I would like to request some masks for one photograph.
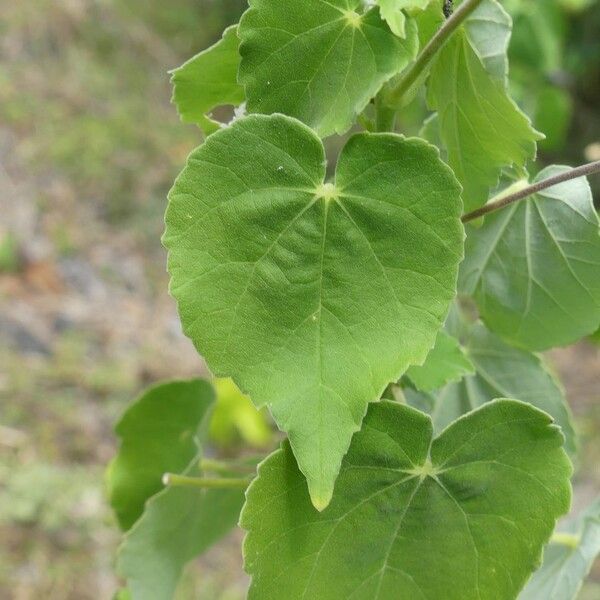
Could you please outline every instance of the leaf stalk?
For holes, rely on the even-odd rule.
[[[513,203],[524,199],[534,194],[564,182],[600,172],[600,160],[584,165],[535,183],[509,194],[503,193],[497,199],[493,199],[485,205],[462,216],[461,220],[464,223],[470,222],[490,213],[501,209]]]
[[[413,64],[408,69],[395,86],[391,87],[385,94],[385,104],[391,107],[399,107],[404,96],[419,79],[420,77],[430,65],[439,50],[444,46],[451,36],[463,23],[481,3],[483,0],[465,0],[445,22],[422,50]]]
[[[202,458],[200,461],[200,470],[215,473],[227,474],[232,472],[245,473],[250,473],[255,469],[255,465],[245,463],[237,461],[224,461],[207,458]]]
[[[163,474],[163,484],[172,487],[191,487],[209,489],[245,489],[252,479],[248,478],[199,478],[167,473]]]

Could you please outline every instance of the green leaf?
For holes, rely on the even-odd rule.
[[[196,436],[214,400],[214,393],[210,384],[202,380],[162,383],[145,391],[125,413],[115,428],[121,443],[120,450],[107,471],[107,482],[110,501],[122,529],[128,530],[142,514],[146,500],[162,489],[162,477],[165,472],[182,472],[198,453]]]
[[[465,377],[461,382],[449,384],[434,394],[421,394],[408,389],[403,390],[407,401],[412,405],[431,414],[436,431],[441,431],[460,416],[498,397],[514,397],[530,404],[550,414],[561,428],[566,439],[565,446],[570,455],[574,456],[577,450],[576,435],[573,428],[570,411],[564,395],[564,391],[541,357],[508,345],[480,324],[475,324],[469,333],[465,348],[466,354],[477,371],[474,375]]]
[[[557,518],[569,509],[571,465],[562,448],[562,435],[546,414],[518,401],[502,400],[489,404],[454,423],[433,441],[431,418],[407,406],[386,402],[371,405],[362,430],[356,435],[343,465],[331,505],[321,515],[313,509],[302,477],[287,444],[261,464],[258,477],[250,486],[240,525],[248,531],[244,546],[245,569],[253,576],[249,599],[279,599],[284,588],[286,600],[309,598],[336,600],[340,598],[394,600],[399,598],[427,600],[513,600],[541,559],[542,547],[552,533]]]
[[[210,439],[220,446],[229,447],[234,445],[240,440],[253,447],[263,448],[271,443],[273,434],[264,414],[257,410],[252,403],[250,398],[242,393],[231,379],[223,378],[213,381],[217,394],[217,399],[210,424]]]
[[[406,15],[404,11],[412,12],[413,11],[421,11],[428,7],[431,0],[376,0],[376,4],[379,5],[381,16],[387,23],[393,33],[402,38],[406,37]]]
[[[482,318],[489,328],[515,344],[534,350],[541,350],[560,345],[566,345],[594,332],[600,323],[600,229],[589,186],[585,178],[580,178],[553,187],[486,217],[483,226],[477,229],[469,228],[466,249],[466,258],[461,268],[459,287],[462,293],[472,295],[478,305]],[[567,167],[554,167],[543,170],[534,181],[539,181],[566,171]]]
[[[240,105],[244,100],[245,96],[243,87],[237,83],[237,76],[240,60],[238,49],[237,24],[224,30],[222,39],[214,45],[190,59],[180,67],[172,71],[173,99],[183,122],[198,124],[207,135],[219,129],[220,124],[206,116],[215,108],[224,105]]]
[[[559,533],[554,536],[544,553],[544,560],[542,566],[533,576],[523,591],[519,596],[517,600],[575,600],[585,580],[600,552],[600,500],[596,500],[581,516],[573,519],[564,527],[559,528]]]
[[[504,9],[500,3],[495,0],[484,0],[466,21],[464,25],[465,31],[473,50],[477,54],[487,73],[506,86],[508,79],[508,51],[512,29],[512,21],[510,16]]]
[[[424,362],[454,297],[456,271],[462,255],[463,234],[459,188],[450,170],[441,162],[436,149],[421,140],[390,134],[358,134],[349,139],[339,158],[334,182],[324,183],[325,157],[322,143],[310,129],[290,117],[250,115],[213,135],[191,157],[171,192],[164,243],[168,249],[172,294],[177,300],[184,330],[218,376],[230,376],[258,407],[268,405],[279,427],[287,432],[316,506],[323,508],[329,502],[341,460],[366,411],[367,403],[379,399],[387,384],[398,379],[410,365]]]
[[[533,129],[529,120],[519,109],[509,96],[506,88],[505,65],[506,33],[503,24],[492,20],[490,14],[504,14],[499,5],[488,1],[476,10],[463,28],[459,29],[438,54],[431,71],[428,86],[428,101],[432,109],[438,110],[441,136],[448,151],[448,161],[464,188],[463,197],[466,212],[475,209],[487,201],[490,189],[495,187],[502,169],[511,166],[523,168],[528,160],[534,158],[536,153],[536,142],[541,136]]]
[[[358,11],[362,0],[250,0],[250,8],[243,16],[239,26],[241,62],[239,79],[246,87],[249,112],[282,113],[298,118],[313,128],[322,136],[345,132],[385,82],[405,67],[414,57],[418,49],[418,39],[415,23],[411,20],[407,23],[406,39],[397,38],[380,17],[378,9],[374,8],[361,15]]]
[[[419,390],[426,391],[432,391],[442,387],[449,382],[459,380],[466,375],[474,372],[474,368],[471,362],[465,354],[458,341],[444,331],[439,331],[434,348],[429,353],[425,362],[422,366],[412,366],[407,370],[406,375]]]
[[[232,489],[204,489],[189,487],[169,487],[148,500],[144,513],[126,536],[119,550],[117,566],[119,574],[126,579],[132,600],[171,600],[185,564],[200,554],[230,531],[236,525],[244,499],[244,491]],[[197,457],[185,473],[191,476],[200,476]]]

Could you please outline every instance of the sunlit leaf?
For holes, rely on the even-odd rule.
[[[196,436],[214,400],[214,393],[210,384],[202,380],[164,382],[144,392],[125,413],[116,426],[116,432],[121,441],[119,452],[109,467],[107,474],[107,483],[110,501],[123,530],[129,529],[142,513],[146,500],[162,489],[162,475],[166,472],[182,472],[198,453]]]
[[[440,330],[434,347],[428,355],[425,363],[421,366],[411,366],[405,374],[420,391],[432,391],[442,387],[449,382],[459,380],[467,374],[473,373],[474,367],[457,340],[445,332]]]
[[[459,382],[450,384],[432,394],[424,394],[408,389],[404,390],[407,401],[412,405],[431,414],[436,431],[441,431],[453,421],[468,412],[498,397],[513,397],[529,403],[551,415],[561,428],[566,439],[565,447],[571,456],[577,452],[576,436],[573,428],[570,411],[562,388],[545,363],[543,359],[534,354],[510,346],[485,329],[483,325],[477,324],[470,330],[465,347],[466,354],[476,370],[475,374],[466,377]]]
[[[192,154],[170,195],[164,242],[169,251],[171,292],[177,300],[184,329],[217,376],[230,376],[257,406],[268,406],[280,428],[287,432],[316,506],[327,506],[342,458],[371,401],[379,399],[388,382],[397,381],[409,365],[422,363],[433,344],[455,293],[455,279],[463,243],[458,184],[433,147],[423,141],[390,134],[359,134],[351,137],[340,156],[334,181],[325,183],[325,158],[322,143],[310,129],[290,117],[251,115],[212,136]]]
[[[373,600],[419,599],[424,600],[513,600],[541,559],[542,547],[550,537],[557,518],[569,510],[571,466],[562,448],[563,437],[547,415],[520,401],[501,400],[488,404],[453,424],[434,440],[429,416],[397,403],[383,402],[371,406],[362,430],[356,435],[343,465],[331,505],[320,514],[311,505],[305,483],[287,443],[260,466],[258,477],[249,489],[240,524],[248,531],[244,546],[245,568],[252,577],[249,599],[280,600],[284,589],[286,600],[307,598]]]
[[[217,394],[217,398],[210,424],[210,439],[220,446],[233,446],[241,440],[251,446],[262,448],[268,445],[274,436],[264,414],[256,409],[249,398],[240,391],[230,378],[220,378],[213,381]]]
[[[229,105],[237,106],[243,102],[245,97],[243,87],[237,83],[237,76],[240,60],[238,49],[237,24],[226,29],[221,40],[211,47],[195,56],[172,72],[173,100],[183,121],[198,124],[206,134],[216,131],[221,125],[209,117],[211,111],[220,106]]]
[[[600,500],[597,500],[580,516],[569,521],[565,527],[560,527],[558,532],[545,550],[542,567],[536,571],[524,590],[519,596],[517,600],[576,600],[586,577],[600,554]]]
[[[405,40],[395,36],[381,18],[377,7],[363,13],[361,0],[255,0],[250,0],[250,8],[242,18],[239,29],[242,59],[239,76],[246,89],[249,112],[272,113],[283,113],[300,119],[323,136],[347,131],[355,119],[385,82],[402,69],[414,58],[418,48],[416,27],[413,21],[407,22]]]
[[[462,292],[473,296],[488,327],[513,343],[534,350],[542,350],[559,345],[566,345],[594,332],[600,323],[600,239],[599,220],[594,208],[590,188],[585,178],[579,178],[553,187],[486,217],[483,226],[477,229],[469,227],[465,260],[461,268],[459,288]],[[569,169],[555,166],[543,170],[534,181],[539,181]]]

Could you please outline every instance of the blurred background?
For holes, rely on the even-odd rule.
[[[104,497],[103,470],[117,448],[111,427],[126,405],[147,385],[161,379],[206,374],[204,364],[181,332],[174,304],[168,296],[164,253],[160,244],[166,193],[190,150],[201,142],[200,130],[180,124],[171,102],[168,71],[216,40],[226,25],[236,22],[245,5],[239,0],[0,0],[0,600],[109,600],[118,585],[114,572],[114,554],[120,536]],[[600,3],[593,0],[503,0],[516,21],[510,58],[514,95],[534,119],[536,127],[547,134],[536,170],[551,162],[573,165],[600,158]],[[600,347],[591,340],[550,353],[553,364],[563,378],[583,441],[576,502],[582,506],[600,493]],[[231,600],[242,598],[245,590],[239,547],[241,535],[238,531],[187,570],[180,599]],[[269,441],[255,431],[257,422],[234,434],[215,432],[215,443],[233,446],[243,438],[258,446]],[[426,112],[418,100],[400,117],[400,127],[411,134],[418,131]],[[600,599],[600,567],[581,595],[586,599]],[[596,200],[600,199],[600,178],[595,179]]]

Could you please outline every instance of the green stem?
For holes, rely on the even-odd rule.
[[[200,466],[201,470],[206,471],[225,474],[233,472],[249,473],[253,471],[255,467],[254,465],[237,462],[232,462],[222,461],[206,458],[200,460]]]
[[[496,211],[539,192],[556,185],[570,180],[600,172],[600,161],[595,161],[548,178],[535,183],[526,187],[519,189],[513,193],[506,194],[504,191],[498,198],[492,200],[482,207],[464,215],[461,219],[463,223],[475,220],[489,213]]]
[[[573,549],[577,548],[581,540],[579,536],[574,534],[564,533],[559,532],[552,535],[550,542],[552,544],[562,545]]]
[[[236,489],[240,488],[245,489],[252,480],[247,478],[200,478],[178,475],[166,472],[163,476],[163,484],[168,486],[177,487],[192,487],[210,489]]]
[[[430,65],[438,51],[443,47],[451,36],[456,30],[472,13],[479,5],[483,0],[465,0],[453,14],[444,23],[423,49],[413,64],[405,73],[397,84],[387,91],[385,95],[385,102],[388,106],[395,107],[400,106],[403,97],[417,81]]]
[[[396,110],[390,107],[385,104],[382,96],[378,95],[375,100],[376,114],[376,132],[389,132],[394,130],[396,115]]]

